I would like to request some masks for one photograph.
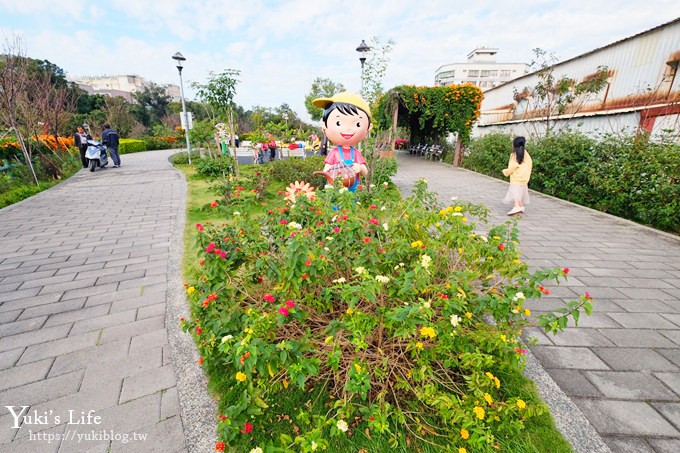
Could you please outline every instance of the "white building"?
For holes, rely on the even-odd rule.
[[[435,86],[444,86],[456,84],[470,83],[480,87],[483,91],[487,90],[511,80],[522,76],[528,73],[529,65],[522,63],[500,63],[496,62],[496,56],[499,50],[495,48],[489,48],[481,47],[474,50],[468,54],[466,63],[455,63],[444,65],[437,69],[435,75]]]
[[[145,86],[150,86],[150,82],[142,77],[135,75],[104,75],[102,76],[88,76],[69,78],[69,80],[78,84],[80,88],[91,94],[102,94],[112,96],[122,96],[129,102],[133,102],[132,93],[142,90]],[[161,84],[160,86],[166,89],[167,93],[176,101],[180,99],[180,90],[179,86],[171,84]]]
[[[578,83],[588,80],[603,66],[609,69],[606,87],[596,95],[577,99],[564,114],[557,116],[552,112],[556,130],[567,127],[584,132],[634,132],[644,129],[655,135],[665,131],[673,131],[677,134],[680,129],[680,77],[676,77],[680,58],[680,18],[554,65],[553,76],[558,79],[564,75]],[[514,95],[535,86],[541,81],[535,72],[485,92],[481,108],[481,117],[472,135],[478,136],[501,131],[516,135],[544,134],[546,128],[545,114],[529,108],[532,99]]]

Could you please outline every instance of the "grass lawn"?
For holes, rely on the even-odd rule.
[[[324,388],[306,388],[302,390],[292,385],[256,420],[248,445],[239,446],[232,451],[249,451],[255,445],[266,445],[269,440],[278,438],[283,434],[295,438],[298,427],[302,422],[297,416],[302,408],[308,413],[325,413],[332,409],[334,401]],[[220,210],[212,209],[209,204],[219,198],[210,189],[210,184],[198,176],[193,166],[181,165],[177,167],[186,175],[188,188],[187,201],[187,219],[184,237],[184,252],[182,268],[185,281],[193,280],[197,260],[196,247],[196,223],[222,223],[227,222]],[[397,434],[397,445],[386,435],[350,429],[349,436],[331,438],[327,451],[336,453],[353,452],[414,452],[432,453],[442,451],[441,447],[430,445],[403,429],[391,425],[391,430]],[[546,408],[544,414],[530,418],[520,436],[497,437],[497,443],[502,451],[525,453],[563,453],[572,452],[570,445],[562,438]],[[205,363],[204,367],[210,378],[209,392],[218,399],[221,411],[232,404],[238,390],[233,384],[233,377],[226,375],[218,365]],[[494,370],[501,378],[505,393],[518,396],[528,402],[540,403],[540,399],[533,383],[518,373],[509,374]],[[286,185],[273,181],[268,190],[274,194]],[[240,166],[241,175],[254,172],[256,166]],[[467,452],[486,451],[468,447]]]

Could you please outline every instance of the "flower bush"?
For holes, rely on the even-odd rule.
[[[204,365],[218,369],[233,392],[219,417],[220,449],[226,445],[245,451],[279,452],[320,450],[357,432],[389,437],[393,447],[411,445],[397,433],[405,427],[409,438],[446,450],[491,451],[498,448],[497,437],[514,435],[542,408],[507,391],[501,378],[507,370],[521,370],[524,360],[520,332],[529,323],[525,300],[546,294],[543,281],[566,279],[567,269],[531,271],[520,259],[516,226],[511,223],[493,227],[483,236],[470,218],[486,219],[486,208],[461,202],[442,207],[423,181],[419,181],[412,197],[402,200],[391,196],[386,184],[352,193],[334,186],[312,192],[301,184],[284,194],[261,216],[240,214],[224,225],[197,224],[200,251],[197,279],[186,288],[193,319],[181,320],[182,328],[194,336]],[[324,393],[331,398],[321,411],[300,403],[287,433],[249,444],[277,415],[272,407],[296,388]],[[565,327],[568,317],[591,311],[590,298],[585,294],[561,313],[544,315],[538,322],[549,332]]]

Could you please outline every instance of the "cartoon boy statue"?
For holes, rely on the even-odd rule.
[[[364,139],[372,127],[370,108],[364,99],[355,93],[347,92],[341,92],[330,98],[319,98],[312,101],[313,105],[324,109],[322,130],[334,147],[329,147],[323,172],[330,183],[335,176],[328,176],[340,167],[351,170],[348,189],[354,192],[360,183],[359,176],[366,176],[368,172],[365,160],[361,153],[355,146]]]

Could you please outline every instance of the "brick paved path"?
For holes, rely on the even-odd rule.
[[[587,291],[596,299],[595,309],[591,317],[582,317],[578,328],[569,328],[561,335],[548,337],[537,329],[531,329],[531,334],[539,338],[539,345],[530,348],[558,385],[578,406],[614,452],[680,452],[680,239],[607,215],[531,192],[532,202],[520,222],[521,246],[524,257],[532,267],[569,267],[571,271],[568,284],[551,288],[551,295],[529,305],[533,312],[553,309]],[[442,202],[450,203],[451,196],[486,205],[492,210],[492,223],[497,224],[507,220],[507,207],[499,203],[508,187],[504,182],[441,164],[427,162],[421,157],[399,154],[399,169],[395,181],[406,194],[415,180],[425,176],[431,189],[439,194]]]
[[[68,181],[19,204],[0,210],[0,451],[26,452],[186,451],[175,377],[166,328],[166,296],[168,289],[169,244],[176,228],[178,208],[185,195],[181,177],[167,162],[169,151],[122,155],[123,168],[80,172]],[[20,429],[12,429],[14,418],[4,406],[13,406],[18,414],[23,406],[31,406],[23,415],[38,415],[43,417],[24,421]],[[91,419],[80,425],[68,424],[70,409],[74,421],[94,410],[99,422]],[[145,441],[131,439],[134,434],[147,434]],[[100,439],[89,441],[79,437],[93,434]]]

